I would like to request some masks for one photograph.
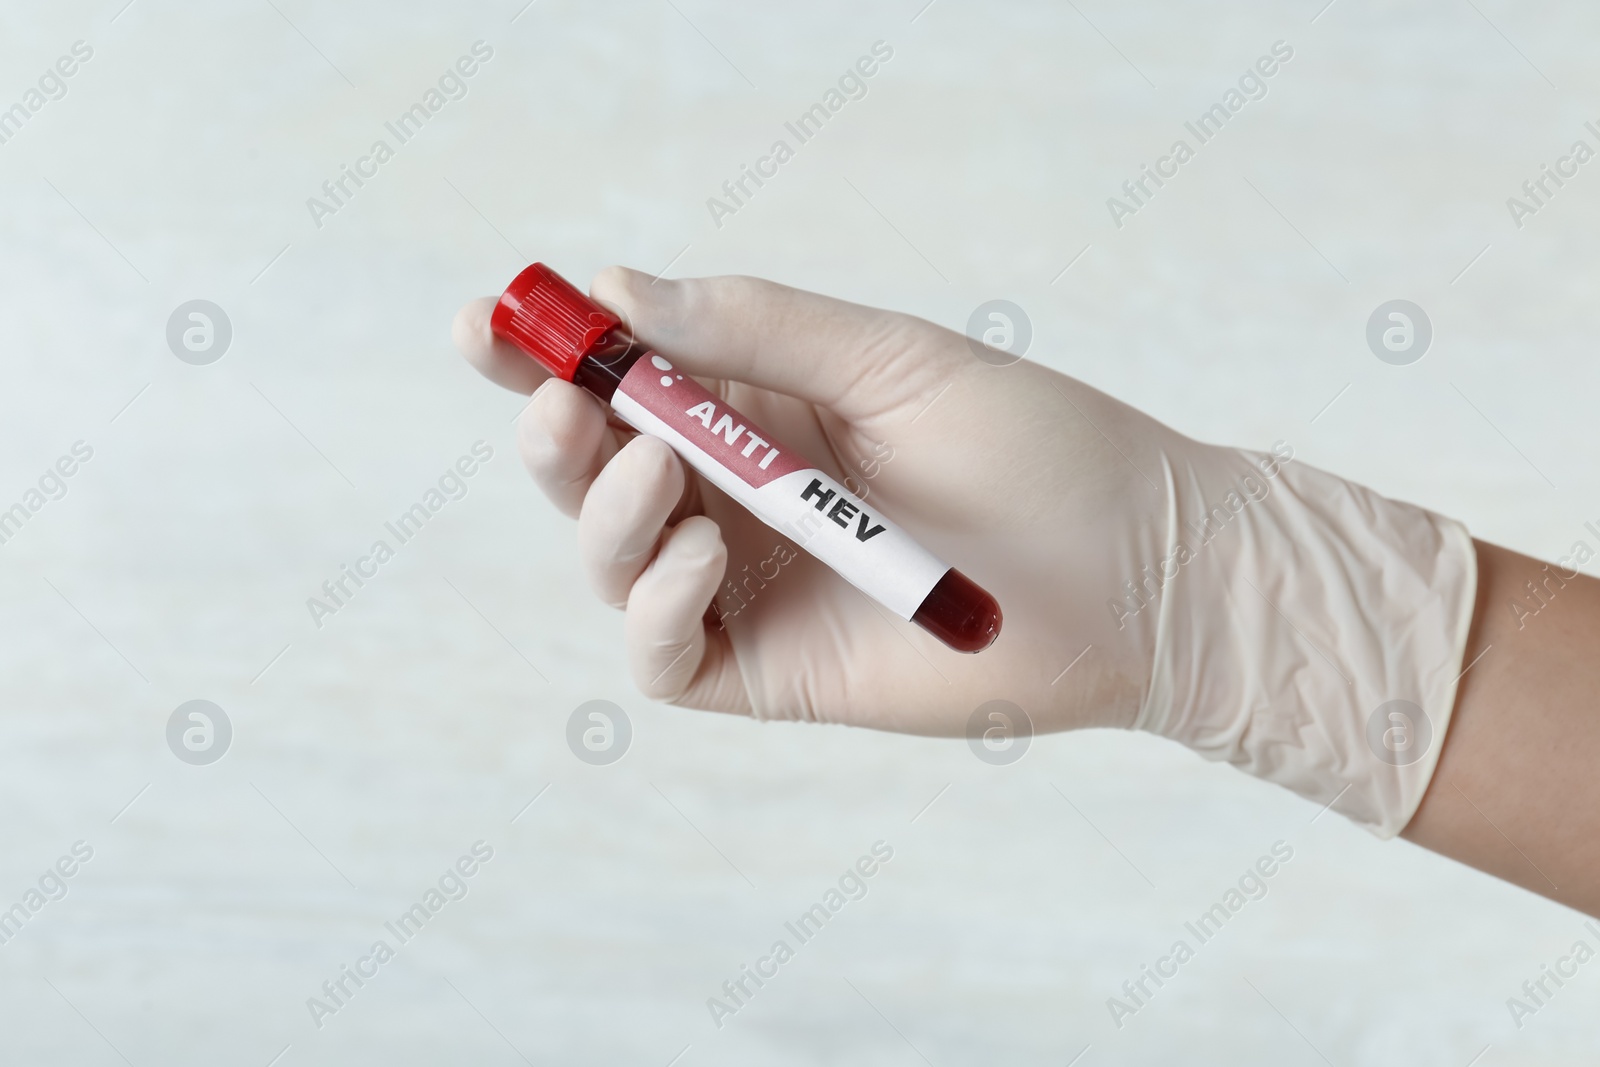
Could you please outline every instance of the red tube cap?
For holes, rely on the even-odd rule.
[[[571,381],[579,363],[608,331],[621,324],[619,319],[594,302],[543,263],[534,263],[519,273],[502,294],[491,316],[491,330],[526,352],[559,378]]]

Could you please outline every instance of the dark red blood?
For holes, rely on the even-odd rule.
[[[998,636],[1002,623],[1002,612],[995,598],[954,568],[950,568],[939,580],[920,605],[912,620],[956,651],[975,653],[986,649]]]

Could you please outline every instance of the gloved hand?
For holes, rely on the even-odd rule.
[[[561,510],[578,518],[578,555],[598,595],[625,611],[626,646],[635,682],[648,697],[693,708],[937,735],[961,735],[977,706],[1000,698],[1023,708],[1039,732],[1098,725],[1147,729],[1285,786],[1391,837],[1407,823],[1430,779],[1449,718],[1475,600],[1474,545],[1461,525],[1294,462],[1287,444],[1265,454],[1199,444],[1086,385],[1027,361],[1001,367],[975,358],[966,338],[924,321],[738,276],[674,281],[613,267],[596,277],[590,296],[613,309],[641,339],[901,524],[925,546],[996,595],[1006,618],[998,641],[983,653],[961,656],[878,606],[694,474],[661,442],[621,427],[591,395],[546,373],[489,329],[492,297],[467,304],[455,319],[456,345],[489,379],[534,397],[518,423],[522,455],[535,479]],[[1430,718],[1434,740],[1421,759],[1404,767],[1380,757],[1367,739],[1372,714],[1392,699],[1416,703]]]

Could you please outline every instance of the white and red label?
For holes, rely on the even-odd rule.
[[[638,430],[664,440],[699,473],[765,522],[902,618],[909,620],[949,567],[826,473],[816,469],[658,354],[652,353],[634,363],[611,400],[615,413]]]

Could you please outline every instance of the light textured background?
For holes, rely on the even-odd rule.
[[[451,312],[538,256],[580,280],[613,260],[677,275],[740,271],[917,313],[960,330],[979,301],[1003,295],[1029,311],[1036,356],[1202,438],[1261,448],[1282,437],[1305,460],[1463,519],[1478,534],[1535,554],[1560,555],[1600,513],[1595,436],[1598,160],[1520,231],[1503,201],[1600,117],[1599,16],[1585,6],[1478,0],[1213,5],[1077,3],[714,4],[706,0],[433,4],[74,0],[0,12],[0,107],[80,38],[95,57],[0,153],[0,507],[81,438],[95,457],[0,553],[0,908],[79,838],[96,850],[69,890],[0,949],[0,1061],[10,1064],[406,1064],[937,1064],[1419,1064],[1590,1064],[1600,1043],[1600,961],[1517,1031],[1504,1001],[1584,932],[1576,914],[1402,843],[1382,844],[1301,801],[1147,737],[1090,733],[1042,738],[1017,766],[985,767],[960,743],[710,717],[647,704],[632,692],[617,651],[621,620],[588,596],[573,566],[573,528],[539,500],[516,460],[510,423],[520,401],[481,382],[449,348]],[[704,1003],[878,838],[896,855],[855,903],[719,1032]],[[1278,838],[1296,855],[1270,887],[1119,1032],[1104,1003]],[[478,838],[496,854],[454,904],[319,1030],[305,1001]],[[1104,201],[1280,38],[1296,56],[1147,209],[1118,231]],[[479,38],[495,58],[340,214],[315,228],[304,203]],[[715,228],[704,202],[880,38],[895,58],[745,209]],[[481,437],[496,458],[321,631],[304,602]],[[633,750],[608,769],[579,764],[562,741],[567,714],[592,697],[618,701],[633,718]],[[196,696],[222,704],[236,728],[231,752],[205,769],[179,763],[163,741],[169,713]],[[1437,332],[1424,361],[1390,368],[1364,347],[1367,314],[1393,296],[1420,302]],[[196,296],[225,307],[235,338],[220,363],[189,367],[166,349],[167,315]]]

